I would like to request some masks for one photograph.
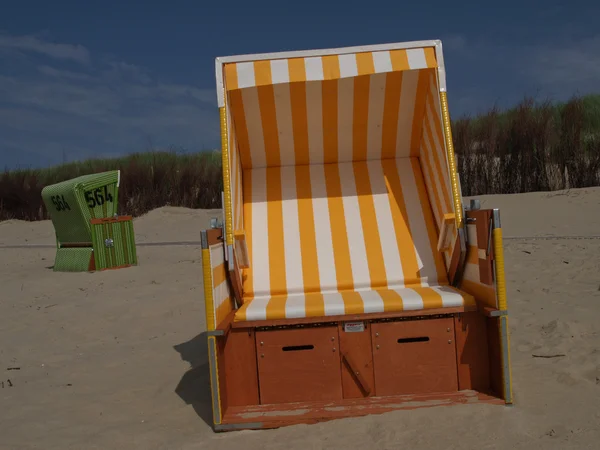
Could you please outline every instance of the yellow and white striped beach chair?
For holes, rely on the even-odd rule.
[[[501,231],[498,210],[467,210],[463,207],[452,142],[441,41],[425,41],[362,47],[216,58],[217,95],[221,116],[224,195],[224,226],[202,232],[205,294],[214,424],[216,430],[274,427],[430,405],[484,401],[512,404]]]

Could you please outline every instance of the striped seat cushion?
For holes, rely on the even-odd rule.
[[[432,287],[419,287],[354,291],[347,291],[328,293],[313,293],[296,295],[265,297],[259,297],[246,302],[236,313],[234,321],[238,322],[332,316],[338,316],[369,313],[396,312],[414,310],[467,306],[475,306],[475,299],[470,295],[450,286],[434,286]]]
[[[336,164],[272,167],[244,171],[244,214],[250,266],[244,273],[244,300],[258,297],[267,298],[309,293],[377,289],[411,285],[420,286],[449,284],[442,256],[437,250],[437,229],[427,194],[419,159],[410,158],[350,162]]]
[[[437,228],[427,192],[419,158],[408,157],[393,159],[358,161],[329,164],[259,168],[244,171],[244,214],[250,267],[243,272],[243,305],[234,317],[236,321],[313,317],[463,306],[473,301],[472,297],[448,286],[446,268],[441,253],[437,251]]]

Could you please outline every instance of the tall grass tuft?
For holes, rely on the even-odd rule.
[[[505,194],[600,186],[600,96],[589,96],[584,98],[575,97],[565,104],[553,104],[548,101],[536,104],[532,98],[526,98],[513,109],[501,112],[495,107],[486,114],[473,119],[466,117],[455,121],[452,125],[463,195],[469,196],[491,194]]]
[[[504,111],[493,108],[485,114],[475,118],[463,117],[453,122],[453,135],[463,196],[501,194],[600,186],[600,94],[581,98],[575,97],[566,103],[556,104],[548,102],[536,103],[528,97],[514,108]],[[221,208],[221,155],[217,151],[207,153],[178,154],[173,152],[153,152],[134,154],[123,158],[103,160],[94,159],[38,170],[5,171],[0,177],[0,220],[11,219],[37,220],[49,218],[41,198],[41,191],[44,186],[86,174],[121,168],[121,186],[119,192],[119,213],[138,216],[158,207],[167,205],[194,208]]]
[[[121,182],[119,190],[119,214],[128,214],[138,216],[158,207],[167,205],[194,208],[220,208],[222,186],[220,152],[208,152],[188,154],[177,154],[173,152],[151,152],[134,154],[120,159],[95,159],[72,163],[39,170],[28,170],[6,171],[0,175],[0,220],[12,219],[37,220],[49,218],[41,197],[41,190],[46,186],[83,175],[117,169],[121,169]]]

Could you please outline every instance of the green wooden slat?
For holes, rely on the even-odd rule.
[[[89,271],[89,265],[93,250],[92,248],[63,248],[57,250],[57,254],[56,256],[53,270],[57,272],[74,272]]]
[[[112,222],[93,225],[93,245],[94,245],[97,270],[124,266],[127,265],[137,265],[137,259],[135,243],[135,236],[131,219],[126,221]],[[105,239],[113,239],[113,247],[106,247]]]

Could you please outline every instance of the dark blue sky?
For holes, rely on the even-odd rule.
[[[136,5],[112,0],[99,1],[2,1],[0,20],[0,167],[38,167],[96,155],[104,157],[155,148],[173,146],[192,151],[219,147],[214,70],[214,57],[235,54],[372,44],[414,40],[442,39],[447,68],[448,93],[452,117],[480,112],[496,103],[502,107],[513,105],[526,94],[558,100],[595,91],[600,78],[600,3],[596,1],[481,1],[443,2],[435,0],[410,2],[369,0],[336,2],[305,0],[301,2],[232,0],[220,2],[195,1],[143,2]]]

